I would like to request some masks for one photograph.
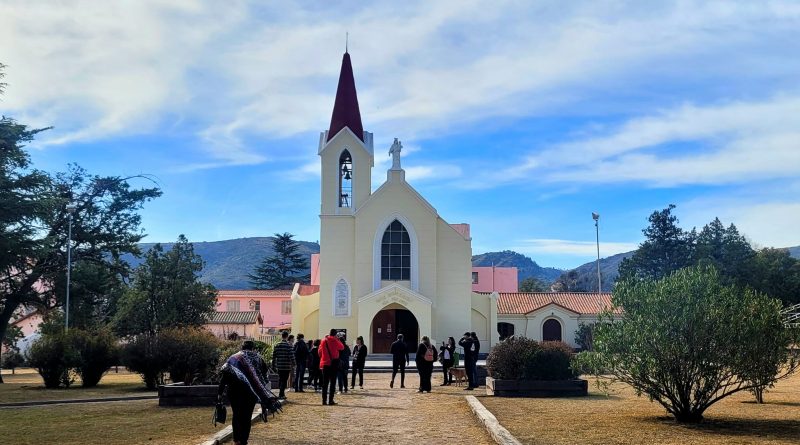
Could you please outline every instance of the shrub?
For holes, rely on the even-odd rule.
[[[7,369],[11,369],[13,375],[16,368],[24,365],[25,360],[23,355],[19,352],[15,350],[10,350],[7,352],[2,354],[2,356],[0,359],[1,367]]]
[[[516,380],[525,378],[525,372],[527,368],[527,363],[531,360],[531,356],[538,350],[539,344],[534,340],[523,337],[512,336],[508,338],[494,347],[488,355],[486,363],[488,374],[492,377],[498,379]]]
[[[154,334],[142,334],[135,337],[123,347],[121,356],[122,362],[128,369],[141,375],[143,381],[148,389],[156,389],[158,385],[164,383],[164,373],[167,369],[171,359],[163,352],[163,348],[160,348],[160,338]]]
[[[214,367],[219,359],[221,342],[208,330],[201,328],[173,328],[165,330],[159,334],[160,340],[159,345],[162,350],[170,359],[167,369],[173,382],[183,382],[187,384],[201,383],[209,381]]]
[[[595,323],[591,323],[587,324],[581,322],[578,329],[575,333],[575,342],[581,350],[586,351],[593,351],[594,331]]]
[[[69,339],[76,355],[76,372],[81,378],[83,387],[95,387],[107,371],[119,361],[119,350],[117,338],[107,329],[90,332],[83,330],[75,329],[69,331]]]
[[[534,380],[566,380],[575,378],[576,374],[571,367],[571,361],[573,350],[570,346],[563,342],[559,341],[547,341],[539,344],[538,347],[528,359],[525,372],[526,378]]]
[[[27,360],[31,367],[35,368],[42,378],[46,388],[57,388],[62,385],[69,387],[75,380],[70,370],[77,364],[77,356],[66,334],[58,332],[41,335],[38,339],[33,342],[27,352]]]
[[[264,342],[260,341],[254,341],[255,345],[255,350],[261,355],[263,359],[267,364],[271,363],[272,357],[273,346]]]

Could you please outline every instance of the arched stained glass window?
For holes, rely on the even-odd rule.
[[[410,280],[411,272],[411,244],[409,235],[405,227],[398,220],[394,220],[387,228],[383,235],[381,247],[381,280]]]

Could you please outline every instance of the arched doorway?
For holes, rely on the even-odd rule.
[[[410,351],[415,351],[418,343],[419,333],[419,325],[417,320],[413,313],[399,305],[393,304],[378,312],[372,320],[371,329],[371,353],[389,353],[391,345],[397,338],[397,334],[403,334]]]
[[[562,341],[562,328],[561,324],[558,320],[554,319],[549,319],[544,322],[542,329],[542,341]]]

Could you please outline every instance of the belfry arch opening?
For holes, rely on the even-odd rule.
[[[349,151],[346,148],[340,155],[338,166],[339,166],[339,207],[352,207],[353,189],[352,185],[353,171],[353,166],[352,157]]]
[[[389,353],[391,345],[397,338],[398,334],[403,334],[405,342],[411,354],[416,350],[419,339],[419,325],[417,320],[413,313],[401,305],[397,304],[391,304],[377,313],[373,318],[371,325],[371,349],[370,353]]]

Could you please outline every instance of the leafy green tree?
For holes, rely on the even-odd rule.
[[[800,260],[791,257],[787,249],[764,248],[757,252],[752,261],[751,273],[747,283],[754,288],[784,302],[787,306],[800,303]]]
[[[708,408],[718,401],[735,393],[770,384],[796,368],[796,358],[790,354],[789,347],[796,339],[796,333],[786,326],[782,318],[780,302],[748,288],[725,284],[717,271],[711,267],[699,266],[679,270],[659,280],[628,278],[617,284],[612,299],[613,305],[624,308],[624,318],[614,319],[609,311],[601,317],[602,322],[596,326],[594,341],[595,352],[582,354],[580,358],[591,363],[596,372],[604,371],[660,404],[680,422],[699,422]],[[771,373],[782,369],[784,374]]]
[[[552,287],[554,291],[559,292],[574,292],[581,291],[578,285],[579,277],[579,273],[574,269],[563,273],[554,283]]]
[[[293,235],[289,233],[279,234],[275,233],[273,243],[273,255],[264,259],[260,265],[255,268],[254,273],[249,275],[251,284],[254,289],[281,289],[290,288],[296,281],[308,281],[309,275],[299,275],[309,267],[307,259],[299,252],[300,244],[293,239]]]
[[[721,276],[735,283],[742,284],[747,282],[755,252],[749,243],[733,224],[726,228],[719,219],[715,218],[700,231],[696,239],[695,256],[696,263],[712,265],[720,272]]]
[[[550,290],[548,285],[541,280],[535,277],[529,277],[522,280],[519,284],[519,292],[547,292]]]
[[[686,232],[678,226],[678,219],[672,212],[676,205],[670,204],[666,209],[652,213],[648,219],[650,225],[643,230],[646,239],[638,248],[632,257],[624,259],[620,266],[620,280],[631,277],[650,278],[657,279],[662,278],[674,271],[693,264],[694,240],[697,235],[693,232]]]
[[[580,322],[578,329],[575,333],[575,342],[582,350],[587,351],[593,351],[594,337],[594,333],[595,323],[586,323]]]
[[[202,326],[215,307],[216,301],[216,290],[212,285],[201,283],[199,277],[203,264],[202,258],[194,252],[193,246],[184,235],[180,235],[169,251],[165,252],[160,243],[153,246],[145,255],[145,260],[135,270],[132,284],[119,300],[119,308],[114,319],[114,327],[120,335],[153,334],[165,328],[184,326]]]

